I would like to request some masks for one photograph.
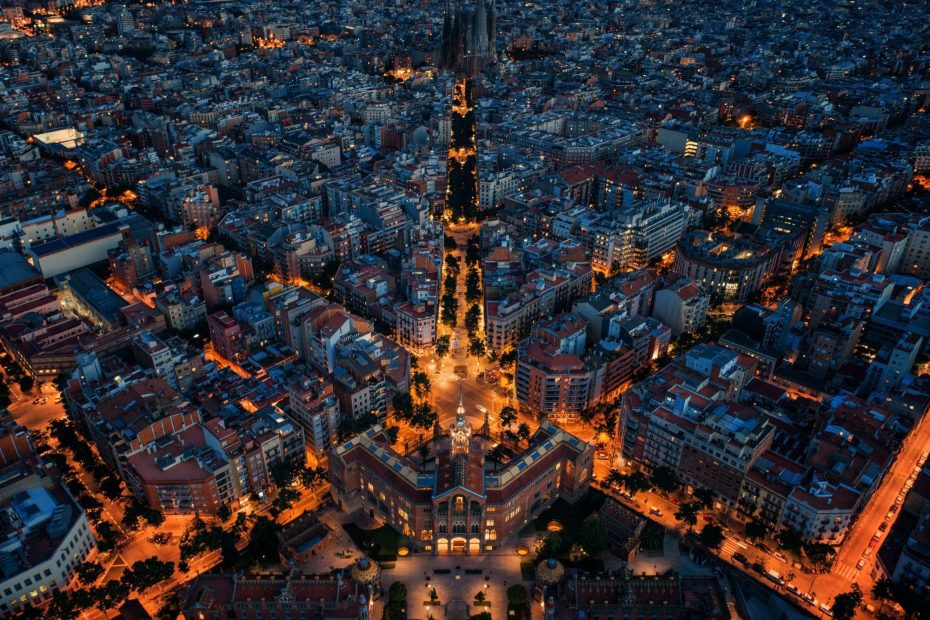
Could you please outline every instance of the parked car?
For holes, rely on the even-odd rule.
[[[652,506],[651,506],[649,510],[650,514],[652,514],[656,516],[662,516],[662,512],[658,507]]]
[[[765,574],[765,569],[762,563],[758,562],[756,562],[752,564],[752,569],[761,574]]]
[[[860,558],[856,565],[856,570],[861,570],[865,565],[866,561],[864,558]]]
[[[777,558],[779,560],[784,563],[788,563],[786,557],[782,554],[778,552],[773,553],[773,557]]]
[[[738,552],[733,554],[733,559],[738,562],[744,565],[748,564],[748,558],[744,555]]]
[[[886,522],[884,522],[879,525],[879,531],[882,532],[886,531],[888,527],[888,523]]]

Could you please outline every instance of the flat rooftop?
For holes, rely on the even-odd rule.
[[[61,287],[68,287],[78,297],[109,322],[116,325],[120,322],[121,310],[130,304],[111,289],[89,269],[80,269],[56,278],[56,283]]]

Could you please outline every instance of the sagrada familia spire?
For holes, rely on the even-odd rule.
[[[476,0],[474,7],[458,1],[454,8],[447,3],[445,13],[439,59],[440,67],[466,77],[474,75],[496,60],[496,22],[495,1]]]

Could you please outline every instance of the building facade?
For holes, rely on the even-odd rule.
[[[537,429],[526,450],[516,455],[505,465],[486,461],[485,456],[490,443],[487,425],[478,434],[466,423],[464,407],[460,402],[455,423],[447,433],[438,433],[426,443],[425,458],[405,456],[393,450],[380,424],[337,447],[330,452],[330,479],[336,504],[346,511],[361,509],[380,518],[411,539],[417,550],[426,553],[476,555],[502,548],[510,538],[559,497],[574,502],[587,491],[593,465],[593,448],[551,423],[545,423]]]

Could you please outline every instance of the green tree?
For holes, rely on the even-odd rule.
[[[406,602],[408,594],[407,593],[407,589],[405,584],[399,581],[395,581],[390,586],[388,594],[388,598],[390,602],[398,603],[402,603]]]
[[[279,527],[276,522],[264,516],[259,516],[255,521],[249,536],[248,552],[260,562],[264,563],[279,562],[279,545],[277,534]]]
[[[429,377],[425,372],[417,371],[412,376],[411,381],[418,398],[423,398],[430,393],[431,383]]]
[[[129,595],[129,588],[124,582],[116,580],[110,580],[103,586],[97,587],[92,590],[92,595],[96,606],[104,610],[114,609],[120,607],[127,599]]]
[[[751,540],[762,540],[769,534],[769,528],[764,523],[756,519],[753,519],[746,524],[745,531],[746,537]]]
[[[823,543],[809,543],[803,545],[803,550],[804,554],[813,565],[820,569],[825,569],[831,565],[836,555],[836,550],[830,545]],[[800,552],[791,550],[797,555],[800,555]],[[791,542],[794,543],[793,539]]]
[[[83,562],[75,567],[75,572],[80,582],[84,585],[90,585],[96,582],[102,575],[104,571],[103,567],[99,563],[93,562]]]
[[[604,478],[604,483],[609,486],[614,486],[622,488],[626,488],[627,484],[628,476],[622,473],[618,470],[612,468]]]
[[[91,592],[81,589],[73,589],[67,592],[59,591],[54,592],[50,603],[43,614],[39,613],[36,617],[50,618],[56,620],[71,620],[80,616],[82,612],[93,605],[94,600]]]
[[[408,392],[396,392],[392,398],[392,413],[398,418],[405,421],[409,421],[413,415],[413,407],[414,407],[412,399]]]
[[[482,296],[480,282],[480,276],[477,269],[475,267],[471,267],[466,274],[466,300],[470,303],[476,302],[480,300]]]
[[[307,489],[311,489],[322,483],[326,478],[326,468],[321,466],[316,468],[310,467],[305,467],[299,474],[300,481],[302,486]]]
[[[525,587],[520,584],[514,584],[507,589],[507,596],[508,604],[516,607],[524,605],[528,602],[528,593]]]
[[[628,476],[626,480],[626,487],[631,496],[635,497],[640,492],[646,492],[652,489],[652,485],[648,477],[642,471],[635,471]]]
[[[122,574],[121,580],[130,591],[142,592],[173,576],[175,566],[173,562],[163,562],[154,556],[145,560],[137,561]]]
[[[595,556],[606,549],[608,545],[608,533],[606,528],[597,516],[593,515],[585,520],[580,531],[576,534],[576,541],[590,556]]]
[[[501,409],[500,416],[500,423],[501,427],[508,427],[512,425],[517,419],[517,412],[515,408],[511,406],[505,406]]]
[[[831,612],[834,618],[838,620],[853,620],[862,601],[862,594],[859,590],[857,585],[855,585],[852,591],[837,595],[831,608]]]
[[[478,304],[474,304],[466,311],[465,318],[465,325],[466,329],[470,335],[476,334],[480,326],[481,309]]]
[[[531,432],[530,428],[526,422],[520,424],[516,433],[517,437],[524,442],[529,442]]]
[[[712,508],[715,500],[715,494],[712,490],[705,488],[698,488],[693,491],[693,498],[699,503],[701,510],[706,510]]]
[[[500,354],[499,362],[501,369],[509,369],[513,367],[516,361],[517,357],[517,352],[515,349],[511,349],[508,351]]]
[[[438,359],[442,359],[449,353],[451,344],[451,340],[449,335],[444,335],[437,338],[435,345],[435,353]]]
[[[665,492],[674,492],[679,488],[680,483],[674,470],[666,466],[659,466],[653,472],[651,478],[652,483],[654,487]]]
[[[469,348],[469,353],[474,356],[479,357],[483,356],[485,354],[486,350],[485,344],[483,340],[478,339],[474,339],[470,341]]]
[[[556,532],[549,532],[545,537],[541,546],[538,554],[541,559],[552,558],[556,557],[560,552],[564,544],[564,540],[560,533]]]
[[[454,327],[457,322],[458,310],[458,299],[455,298],[454,295],[450,296],[444,295],[441,300],[441,322],[448,327]]]
[[[716,525],[708,524],[703,527],[700,533],[700,538],[704,545],[710,548],[716,549],[720,547],[724,540],[724,535],[721,527]]]
[[[477,235],[474,235],[468,239],[466,250],[466,264],[471,265],[477,263],[480,259],[480,247],[479,240]]]
[[[680,505],[678,510],[674,515],[676,519],[685,523],[688,527],[688,531],[691,532],[693,527],[697,522],[697,516],[699,512],[699,506],[694,502],[685,502]]]
[[[890,579],[883,577],[874,583],[872,590],[872,595],[876,600],[885,601],[893,601],[895,598],[895,583]]]
[[[115,525],[108,521],[102,521],[95,526],[97,538],[98,549],[103,552],[109,551],[115,548],[119,535]]]
[[[779,547],[797,556],[800,556],[803,543],[803,540],[798,532],[792,528],[789,527],[782,530],[776,537],[776,542]]]
[[[300,492],[289,485],[278,490],[278,494],[272,504],[272,508],[279,514],[292,508],[294,504],[300,497]]]
[[[414,408],[414,412],[410,422],[413,427],[425,430],[433,427],[437,419],[437,415],[436,411],[432,409],[428,403],[419,403]]]

